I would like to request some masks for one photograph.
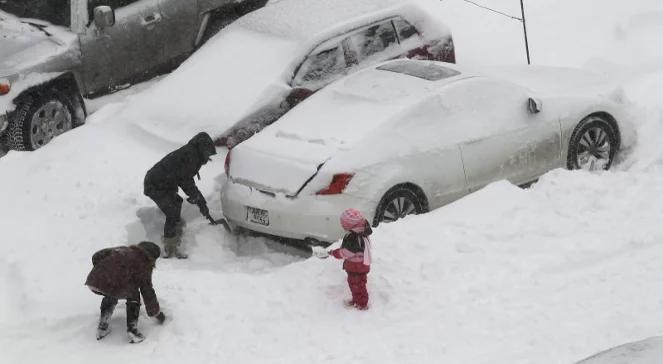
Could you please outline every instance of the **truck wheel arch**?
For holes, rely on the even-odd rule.
[[[81,125],[85,122],[87,112],[77,84],[73,75],[69,73],[60,75],[43,83],[31,86],[21,92],[13,101],[16,106],[15,110],[8,113],[10,123],[2,137],[2,143],[7,145],[10,149],[23,150],[33,150],[40,147],[35,147],[34,142],[29,135],[33,127],[31,121],[35,112],[42,112],[48,108],[54,106],[50,104],[59,102],[61,107],[66,107],[68,111],[69,126],[60,126],[66,131]],[[46,143],[53,137],[46,134]],[[58,133],[52,130],[47,133]]]
[[[45,90],[56,90],[65,94],[72,104],[74,108],[74,126],[79,126],[83,124],[87,116],[87,111],[84,100],[74,74],[70,72],[60,75],[46,82],[29,87],[18,95],[14,100],[14,104],[18,105],[21,101],[27,97],[38,95]]]

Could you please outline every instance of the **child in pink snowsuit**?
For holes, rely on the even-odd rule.
[[[340,218],[341,224],[344,230],[349,232],[344,236],[341,247],[330,251],[329,254],[338,259],[344,259],[343,268],[347,273],[348,277],[347,279],[350,290],[352,294],[352,299],[349,304],[359,309],[364,310],[368,308],[369,295],[366,287],[367,281],[367,275],[370,271],[371,257],[371,243],[369,236],[372,232],[371,226],[358,210],[354,209],[347,209],[342,214]]]

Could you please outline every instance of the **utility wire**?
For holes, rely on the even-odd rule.
[[[473,5],[481,8],[501,15],[518,21],[523,22],[523,19],[503,12],[493,9],[475,2],[470,0],[462,0]]]

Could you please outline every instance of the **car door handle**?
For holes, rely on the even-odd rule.
[[[156,13],[154,13],[143,18],[142,20],[142,24],[143,26],[147,26],[155,24],[161,21],[162,18],[160,14]]]

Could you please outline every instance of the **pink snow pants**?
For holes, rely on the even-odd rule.
[[[369,297],[368,292],[366,287],[367,281],[367,273],[354,273],[348,272],[348,276],[347,280],[350,290],[352,294],[352,302],[359,308],[366,308],[368,303]]]

